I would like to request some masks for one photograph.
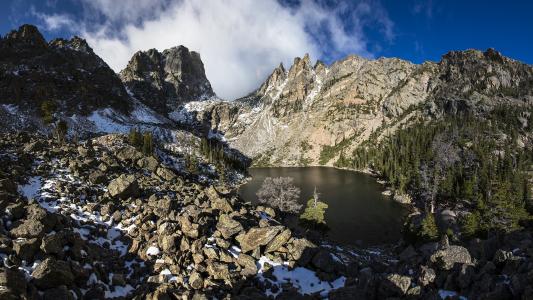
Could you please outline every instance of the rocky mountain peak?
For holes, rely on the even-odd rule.
[[[57,48],[66,48],[77,51],[83,52],[89,54],[94,54],[93,50],[88,44],[85,39],[83,39],[75,35],[72,39],[68,40],[60,38],[52,40],[49,44],[49,46]]]
[[[120,72],[120,77],[128,89],[142,102],[158,112],[167,114],[184,103],[191,101],[207,99],[215,96],[210,84],[205,74],[205,70],[199,53],[192,51],[183,46],[177,46],[160,52],[156,49],[152,49],[135,53],[125,69]]]
[[[287,73],[282,63],[280,63],[278,67],[275,68],[271,74],[263,84],[262,84],[257,93],[261,95],[265,94],[269,91],[273,89],[279,88],[287,78]]]
[[[18,30],[13,30],[6,35],[5,39],[8,43],[19,44],[23,44],[27,46],[40,47],[46,47],[47,45],[46,41],[36,26],[27,24],[26,24],[19,27]]]
[[[312,68],[309,56],[309,54],[305,54],[303,58],[297,57],[294,60],[293,64],[290,68],[288,78],[293,79],[302,74],[305,76]]]
[[[23,25],[17,30],[11,31],[4,39],[0,39],[0,103],[14,106],[20,114],[23,112],[33,117],[25,120],[20,124],[20,117],[15,114],[9,114],[10,121],[5,123],[16,128],[24,128],[35,126],[42,129],[44,127],[40,120],[42,113],[40,107],[44,101],[52,103],[58,116],[87,115],[98,109],[112,108],[122,112],[129,112],[130,108],[129,98],[120,80],[113,70],[99,57],[94,53],[85,40],[75,36],[71,40],[57,39],[47,43],[36,27],[31,25]]]

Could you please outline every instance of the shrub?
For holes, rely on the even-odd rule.
[[[300,193],[300,189],[293,184],[293,178],[289,177],[277,177],[279,178],[266,177],[259,191],[256,194],[260,203],[267,204],[278,209],[283,212],[294,213],[298,213],[303,205],[298,203]]]

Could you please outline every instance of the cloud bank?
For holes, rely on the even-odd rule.
[[[304,0],[290,4],[283,4],[275,0],[206,0],[202,1],[188,0],[173,1],[166,0],[76,0],[82,6],[82,17],[63,14],[48,14],[33,12],[48,30],[66,29],[85,38],[94,50],[117,72],[124,68],[131,57],[137,51],[155,48],[161,51],[180,44],[200,53],[209,79],[217,95],[226,99],[241,97],[257,88],[260,84],[280,62],[290,66],[294,57],[308,53],[315,59],[333,59],[352,53],[368,57],[375,56],[368,49],[368,43],[363,30],[368,26],[377,27],[387,41],[393,39],[393,25],[382,8],[374,2],[323,3],[318,0]]]

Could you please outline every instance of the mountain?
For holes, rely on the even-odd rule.
[[[140,51],[134,54],[126,68],[120,72],[120,77],[126,86],[140,101],[158,112],[166,115],[177,108],[182,104],[192,101],[202,100],[212,98],[215,94],[212,89],[210,83],[206,77],[204,67],[199,54],[193,51],[189,51],[185,46],[180,46],[165,50],[161,53],[154,49],[149,50],[144,52]]]
[[[327,66],[319,61],[313,66],[308,55],[296,59],[288,71],[281,65],[275,69],[259,89],[248,96],[232,102],[219,102],[198,104],[197,122],[223,133],[231,145],[254,159],[256,165],[289,166],[318,165],[333,165],[341,151],[337,151],[330,157],[323,152],[341,143],[345,153],[350,153],[373,135],[385,135],[395,131],[401,124],[408,124],[419,117],[436,119],[466,111],[482,116],[498,106],[531,107],[533,102],[533,67],[505,57],[493,49],[483,52],[475,50],[453,51],[443,56],[439,63],[427,62],[419,65],[395,58],[366,59],[356,56],[351,56]],[[195,110],[195,105],[189,104],[190,109]]]
[[[29,122],[21,122],[15,118],[10,118],[14,122],[4,122],[10,127],[40,127],[37,121],[42,113],[40,109],[44,101],[49,103],[64,114],[71,114],[86,115],[92,111],[104,108],[112,108],[122,113],[127,114],[131,112],[132,106],[127,93],[121,81],[102,59],[98,57],[83,39],[76,37],[69,40],[57,39],[47,42],[35,26],[29,25],[24,25],[0,39],[0,103],[7,107],[19,110],[28,116],[35,117]]]

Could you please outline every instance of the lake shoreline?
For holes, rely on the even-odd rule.
[[[406,206],[411,212],[415,212],[418,210],[414,205],[411,197],[409,194],[399,193],[398,190],[393,187],[392,186],[389,181],[385,180],[379,173],[369,168],[363,169],[356,169],[344,167],[339,167],[327,165],[309,165],[307,166],[266,166],[250,167],[249,169],[277,168],[330,168],[340,170],[344,170],[363,174],[368,175],[376,179],[376,182],[385,187],[384,195],[391,198],[394,201],[401,204]],[[242,184],[246,184],[249,180],[249,176],[247,176]]]

